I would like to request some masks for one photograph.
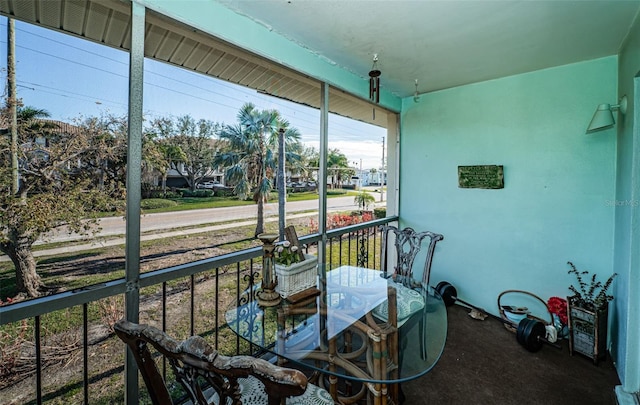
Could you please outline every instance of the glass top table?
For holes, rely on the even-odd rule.
[[[255,297],[255,290],[248,291],[226,310],[226,321],[233,332],[260,348],[277,356],[281,364],[288,361],[328,376],[349,381],[358,381],[369,385],[369,390],[377,392],[381,387],[414,379],[430,371],[440,358],[445,345],[447,325],[446,308],[442,299],[432,287],[405,277],[388,277],[381,271],[351,266],[343,266],[326,272],[326,278],[318,282],[316,295],[295,303],[284,300],[275,307],[261,307]]]

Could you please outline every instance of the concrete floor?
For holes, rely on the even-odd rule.
[[[562,350],[545,345],[539,352],[531,353],[517,343],[515,334],[505,329],[502,323],[490,318],[483,321],[474,320],[467,315],[468,309],[455,305],[448,308],[448,330],[447,341],[442,357],[431,372],[421,378],[402,385],[407,405],[420,404],[449,404],[472,405],[476,404],[553,405],[613,405],[617,403],[614,388],[620,383],[612,362],[609,358],[595,365],[591,359],[577,354],[570,356],[566,339],[558,342],[563,346]]]

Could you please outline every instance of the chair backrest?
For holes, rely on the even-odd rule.
[[[153,404],[158,405],[172,404],[171,396],[151,353],[149,345],[168,360],[177,379],[184,388],[193,404],[208,405],[213,395],[208,394],[210,389],[215,390],[220,404],[227,404],[227,398],[231,399],[231,404],[241,404],[238,379],[253,376],[260,380],[264,385],[269,404],[279,404],[282,398],[304,394],[307,384],[307,380],[303,373],[297,370],[278,367],[264,360],[248,356],[225,356],[218,354],[201,336],[193,336],[181,342],[175,340],[157,328],[148,325],[132,323],[122,319],[113,326],[119,338],[125,342],[133,354],[146,385]]]
[[[425,238],[429,238],[428,248],[423,271],[422,282],[428,285],[430,277],[431,266],[435,249],[437,242],[444,239],[443,235],[428,231],[418,232],[411,228],[407,227],[401,230],[392,225],[381,225],[380,229],[382,233],[381,259],[381,263],[383,271],[388,272],[389,260],[389,237],[392,236],[397,257],[397,261],[393,270],[393,274],[411,277],[413,276],[413,264],[416,257],[421,249],[422,243]]]

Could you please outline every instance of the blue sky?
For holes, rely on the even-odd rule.
[[[16,21],[16,54],[17,92],[25,105],[46,109],[53,119],[68,121],[81,117],[93,116],[109,113],[123,115],[127,113],[128,71],[128,53],[64,34]],[[227,124],[235,123],[237,111],[243,103],[252,102],[260,109],[275,108],[295,127],[301,132],[303,143],[317,148],[319,143],[319,111],[282,100],[259,94],[253,90],[215,79],[163,63],[146,59],[145,64],[145,93],[143,106],[146,117],[191,115],[197,119],[202,118]],[[382,139],[386,133],[384,129],[341,117],[331,115],[329,125],[329,147],[338,149],[359,166],[361,158],[363,168],[379,167],[382,159]],[[0,45],[2,80],[6,83],[7,18],[2,17],[0,21]]]

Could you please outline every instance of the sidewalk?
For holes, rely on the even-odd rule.
[[[71,252],[76,252],[112,246],[125,245],[125,237],[116,237],[111,239],[98,238],[90,242],[73,245],[69,245],[57,248],[38,250],[34,251],[34,256],[38,257],[53,256]],[[214,225],[203,227],[197,227],[172,231],[164,231],[156,232],[140,236],[140,240],[145,241],[202,233],[242,226],[249,226],[257,224],[255,220],[244,221]],[[296,214],[288,216],[289,219],[300,218],[317,215],[317,213],[304,213],[302,214]],[[265,218],[265,222],[276,222],[279,218],[277,217],[269,217]],[[6,262],[10,261],[9,257],[5,255],[0,255],[0,262]]]
[[[144,241],[209,232],[234,227],[255,225],[255,215],[253,211],[254,206],[243,206],[250,210],[243,214],[237,212],[225,215],[219,213],[227,212],[229,208],[237,209],[237,207],[230,207],[185,211],[174,213],[149,214],[146,216],[164,216],[161,224],[145,228],[139,240]],[[68,244],[61,247],[34,251],[34,257],[54,256],[72,252],[77,252],[125,244],[124,229],[121,223],[118,229],[93,238],[80,239],[80,235],[75,234],[57,239],[64,242],[72,242],[76,240],[77,244]],[[288,219],[317,216],[317,200],[309,200],[290,203],[286,210],[292,213],[298,211],[301,213],[287,215]],[[353,197],[339,197],[328,200],[327,212],[341,211],[358,208],[353,204]],[[277,211],[277,204],[271,203],[265,207],[265,222],[274,222],[278,220]],[[211,223],[207,226],[199,226],[203,217],[208,218]],[[385,205],[386,201],[377,201],[372,204],[372,208]],[[9,257],[0,253],[0,262],[10,262]],[[190,213],[196,215],[196,220],[183,218]],[[107,218],[124,223],[122,217]],[[42,245],[47,243],[39,240],[35,245]],[[178,230],[171,230],[173,226],[183,228]],[[223,224],[215,224],[215,222],[226,222]],[[307,206],[314,203],[315,207]]]

